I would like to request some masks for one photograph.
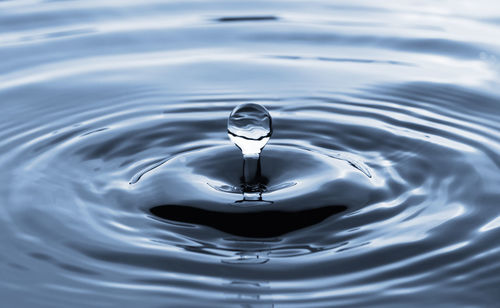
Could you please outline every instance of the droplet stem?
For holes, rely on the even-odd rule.
[[[255,192],[260,191],[260,183],[261,171],[260,158],[260,154],[247,154],[243,155],[244,160],[243,163],[244,187],[244,191],[251,192]]]

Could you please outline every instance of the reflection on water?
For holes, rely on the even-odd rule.
[[[499,33],[496,4],[490,1],[445,3],[404,1],[396,3],[260,1],[192,1],[34,1],[0,1],[0,186],[0,298],[8,307],[281,307],[450,306],[495,307],[500,280],[499,243],[500,94],[498,85]],[[264,104],[272,117],[273,135],[261,156],[261,201],[243,202],[242,153],[227,138],[227,119],[232,109],[243,102]]]

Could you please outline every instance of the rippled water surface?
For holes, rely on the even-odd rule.
[[[408,306],[495,307],[500,299],[500,53],[500,10],[495,1],[400,1],[396,4],[359,1],[100,1],[0,1],[0,299],[5,307],[395,307]],[[266,188],[260,201],[241,202],[242,153],[227,138],[227,117],[236,104],[251,102],[264,104],[272,116],[274,134],[261,154],[262,180]]]

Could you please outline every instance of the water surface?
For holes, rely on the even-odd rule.
[[[500,14],[493,1],[438,3],[431,1],[375,4],[367,1],[257,1],[0,1],[0,242],[0,298],[9,307],[361,307],[441,306],[494,307],[499,301],[500,269],[500,148],[499,35]],[[241,153],[227,138],[227,116],[241,102],[263,103],[273,116],[273,136],[262,152],[262,176],[268,189],[254,206],[247,206],[237,188],[241,181]]]

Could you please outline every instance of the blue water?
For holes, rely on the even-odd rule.
[[[69,1],[0,1],[0,301],[2,307],[409,307],[496,307],[500,298],[500,49],[500,12],[495,1],[400,1],[396,3],[357,1]],[[273,136],[262,152],[262,180],[269,189],[251,206],[241,200],[242,153],[227,138],[227,119],[234,106],[246,102],[257,102],[268,108],[273,120]]]

